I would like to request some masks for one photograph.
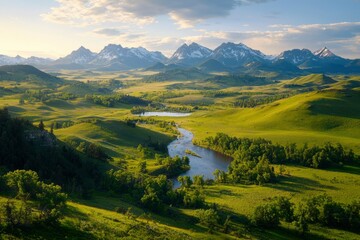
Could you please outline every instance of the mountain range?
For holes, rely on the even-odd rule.
[[[87,69],[105,71],[111,71],[137,69],[145,69],[157,71],[165,71],[169,69],[180,68],[189,68],[196,67],[206,72],[217,71],[242,72],[250,73],[253,72],[296,72],[300,71],[334,73],[360,73],[360,59],[350,60],[336,55],[325,47],[314,52],[307,49],[294,49],[285,51],[275,57],[267,55],[258,50],[253,49],[241,43],[237,44],[229,42],[222,44],[213,50],[196,43],[181,45],[170,58],[165,57],[161,52],[155,51],[149,51],[143,47],[133,48],[127,48],[120,45],[110,44],[104,47],[99,53],[95,53],[82,46],[68,55],[56,60],[34,57],[24,58],[20,56],[12,57],[0,55],[0,65],[24,64],[33,65],[41,68],[58,70],[59,69]]]

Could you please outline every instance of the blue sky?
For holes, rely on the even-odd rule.
[[[231,41],[237,43],[242,42],[255,49],[260,50],[266,54],[276,55],[285,50],[296,48],[308,48],[313,51],[326,46],[339,55],[350,58],[360,58],[360,0],[304,0],[300,1],[290,0],[55,0],[0,0],[0,54],[29,56],[33,55],[54,58],[63,56],[82,45],[96,52],[100,51],[107,44],[114,43],[129,47],[143,46],[151,50],[159,50],[169,56],[183,43],[195,41],[210,48],[215,48],[223,42]]]

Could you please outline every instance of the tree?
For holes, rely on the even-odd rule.
[[[16,197],[20,199],[24,200],[28,198],[32,198],[36,197],[36,193],[38,190],[38,186],[39,178],[36,172],[29,170],[15,170],[15,171],[7,173],[4,177],[5,177],[7,186],[8,186],[13,189],[16,193]]]
[[[187,189],[185,192],[185,194],[183,200],[184,205],[187,207],[197,208],[203,206],[205,201],[205,198],[203,194],[198,190],[193,190]]]
[[[205,183],[204,178],[204,176],[202,175],[196,175],[194,176],[193,177],[193,184],[197,186],[203,187]]]
[[[227,176],[226,172],[218,169],[216,169],[213,173],[213,174],[215,178],[215,182],[221,183],[225,183],[227,180]]]
[[[144,195],[143,195],[141,199],[141,204],[142,202],[143,206],[153,211],[159,211],[161,210],[161,206],[162,204],[156,192],[152,189],[147,189]]]
[[[190,177],[188,176],[179,176],[177,180],[180,182],[182,188],[190,188],[193,183]]]
[[[199,219],[200,223],[208,227],[210,233],[212,233],[216,226],[216,225],[218,222],[219,217],[217,213],[214,209],[209,209],[205,210],[203,209],[199,209],[201,210],[197,210],[197,215]]]
[[[52,183],[50,184],[46,184],[40,181],[38,184],[40,191],[36,195],[36,199],[38,203],[38,209],[41,211],[40,218],[48,223],[56,223],[61,216],[61,212],[66,205],[67,194],[61,192],[61,187]]]
[[[43,222],[50,223],[56,223],[61,216],[61,211],[66,207],[66,203],[67,195],[61,192],[61,187],[52,183],[51,184],[47,184],[39,180],[39,178],[36,172],[29,170],[30,171],[22,170],[16,170],[16,171],[7,173],[5,177],[7,184],[7,186],[14,189],[17,197],[21,199],[23,205],[18,211],[10,203],[5,206],[5,211],[9,219],[15,217],[13,216],[17,211],[19,215],[30,216],[29,212],[31,209],[27,203],[27,200],[33,200],[37,206],[39,214],[39,220]],[[22,221],[19,216],[17,222],[28,222],[28,218]]]
[[[294,211],[294,204],[290,202],[290,199],[282,196],[280,197],[276,197],[274,200],[274,204],[277,206],[279,214],[279,218],[287,222],[291,222],[293,221]]]
[[[294,213],[295,223],[295,225],[297,228],[301,233],[301,235],[305,235],[306,232],[309,231],[308,221],[307,216],[307,211],[306,207],[304,203],[300,202],[297,206]]]
[[[40,120],[40,123],[39,123],[38,127],[42,132],[45,128],[45,126],[42,120]]]
[[[138,172],[141,173],[146,173],[147,171],[146,169],[147,165],[146,161],[140,161],[138,164]]]
[[[267,203],[269,204],[261,205],[256,207],[252,217],[252,222],[256,225],[262,227],[271,227],[278,226],[280,222],[280,216],[276,205],[272,203]]]

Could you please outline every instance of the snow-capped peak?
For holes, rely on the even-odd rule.
[[[198,59],[201,58],[205,58],[209,57],[212,53],[212,50],[211,50],[196,43],[192,43],[189,45],[188,45],[185,43],[175,52],[171,58],[172,59],[177,59],[179,60],[189,58],[194,58]]]
[[[236,67],[252,62],[261,62],[268,61],[270,57],[257,50],[255,50],[249,47],[242,43],[238,44],[230,42],[229,42],[221,44],[218,48],[214,49],[214,53],[213,58],[218,61],[225,65],[228,65],[232,67]]]
[[[327,47],[325,47],[321,49],[314,52],[314,55],[319,57],[322,58],[335,57],[336,55],[330,51]]]
[[[90,51],[91,50],[85,48],[85,47],[82,46],[78,49],[73,51],[68,55],[63,58],[58,59],[56,62],[58,64],[73,64],[71,63],[80,64],[85,64],[91,61],[96,55],[97,54]]]

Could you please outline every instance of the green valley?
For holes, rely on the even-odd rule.
[[[48,74],[29,66],[0,67],[0,172],[0,239],[248,239],[357,239],[360,220],[360,75],[300,74],[296,77],[279,78],[221,72],[203,72],[199,69],[137,70],[106,72],[98,71],[64,70]],[[197,169],[192,167],[192,161],[209,161],[206,154],[221,158],[210,148],[233,159],[228,168],[215,170],[212,179],[187,173]],[[181,156],[172,156],[168,147],[174,140],[178,141],[171,150],[181,152]],[[180,128],[186,129],[194,138],[180,135]],[[152,112],[154,116],[141,116],[145,112]],[[284,216],[284,206],[288,206],[288,216]],[[173,112],[190,114],[177,116]]]

